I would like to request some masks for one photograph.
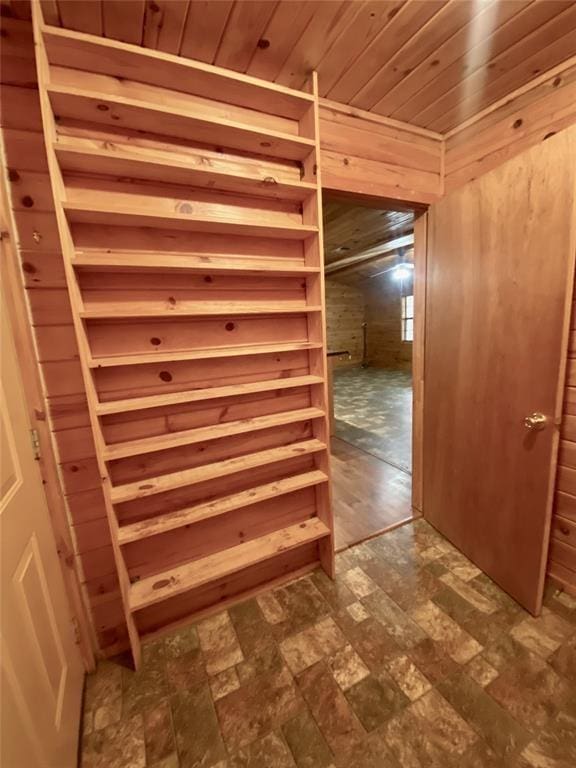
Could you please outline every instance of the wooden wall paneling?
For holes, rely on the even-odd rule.
[[[445,175],[445,188],[449,191],[485,173],[530,147],[568,127],[576,122],[576,57],[572,57],[563,64],[531,81],[528,85],[495,104],[446,136]]]
[[[402,310],[402,295],[400,283],[394,279],[391,270],[400,259],[397,254],[394,259],[380,263],[380,269],[374,276],[361,283],[366,303],[367,343],[367,359],[370,365],[391,369],[410,370],[412,365],[412,343],[403,341],[401,324]],[[410,293],[413,289],[413,279],[409,278],[404,284],[404,293]],[[400,258],[409,260],[408,254]]]
[[[39,64],[50,172],[66,259],[66,276],[84,383],[81,389],[78,376],[54,391],[54,416],[59,429],[64,480],[73,510],[88,494],[92,512],[73,520],[90,591],[119,587],[135,664],[139,663],[139,614],[166,600],[170,607],[159,612],[169,624],[200,589],[266,561],[266,573],[287,572],[292,559],[300,569],[302,550],[333,574],[332,517],[330,499],[326,394],[324,296],[320,210],[317,82],[312,94],[296,92],[165,55],[147,55],[132,46],[44,29],[36,17],[36,33],[43,57]],[[36,302],[43,356],[53,358],[54,341],[70,334],[70,315],[65,303],[57,314],[51,300]],[[191,141],[205,143],[194,149],[200,167],[205,153],[215,157],[214,140],[219,143],[220,161],[211,166],[209,183],[190,161]],[[187,93],[168,89],[185,67]],[[105,153],[96,140],[105,134],[121,150]],[[116,597],[105,604],[115,606],[102,626],[109,632],[119,607]],[[98,507],[102,485],[111,543]],[[69,360],[46,360],[55,378]],[[152,114],[163,114],[162,126],[165,136],[155,135]],[[107,105],[120,120],[103,120],[99,106]],[[129,71],[138,71],[139,82],[113,79]],[[86,392],[91,428],[87,428],[82,389]],[[122,628],[117,628],[115,647],[122,642]],[[88,448],[88,432],[93,432],[94,448]],[[210,88],[224,101],[211,99]]]
[[[571,309],[571,325],[567,346],[567,360],[565,385],[563,391],[562,419],[554,502],[548,565],[548,576],[557,584],[570,593],[576,595],[576,391],[574,387],[576,366],[576,339],[574,335],[576,324],[576,312],[574,302]],[[576,163],[576,158],[571,158],[572,164]]]
[[[141,659],[141,648],[133,617],[128,608],[128,594],[129,584],[127,571],[115,536],[117,523],[108,490],[109,483],[106,466],[102,456],[103,438],[95,408],[97,397],[90,370],[87,364],[88,348],[84,324],[77,311],[82,302],[72,263],[74,250],[69,227],[62,205],[65,193],[63,180],[54,149],[56,141],[56,126],[46,88],[49,81],[49,65],[46,53],[42,31],[43,22],[40,8],[36,5],[33,10],[34,36],[36,47],[36,58],[43,129],[60,241],[63,252],[66,276],[77,342],[79,349],[83,380],[91,419],[92,433],[95,444],[99,473],[104,489],[104,498],[111,537],[114,560],[118,574],[124,609],[124,614],[135,666],[139,666]]]
[[[50,196],[50,185],[44,141],[40,128],[38,91],[35,73],[27,72],[34,77],[24,83],[19,79],[11,82],[4,68],[1,88],[2,112],[2,138],[9,196],[15,228],[13,235],[14,246],[18,252],[20,271],[18,281],[23,277],[29,313],[42,287],[59,288],[65,285],[54,211]],[[50,397],[54,383],[61,380],[49,375],[39,348],[39,336],[44,327],[37,324],[32,327],[33,345],[28,345],[39,362],[42,382],[41,403],[34,411],[43,417],[37,428],[42,442],[46,431],[58,456],[58,432],[51,417]],[[33,38],[31,21],[2,16],[2,55],[8,50],[14,51],[15,40],[18,40],[19,59],[34,62]],[[73,553],[77,551],[73,530],[70,536],[67,526],[65,497],[58,502],[60,479],[56,475],[56,489],[47,481],[46,488],[51,497],[51,505],[56,511],[63,508],[65,530],[60,531],[54,517],[56,535],[61,547],[60,555],[69,571],[78,570],[77,578],[80,582],[83,577],[82,567],[77,568]],[[91,623],[84,595],[80,589],[80,603],[74,604],[75,592],[70,595],[76,613],[85,661],[90,667],[92,647],[103,647],[102,639]],[[59,358],[73,358],[76,353],[74,336],[63,339],[57,350]],[[22,189],[21,179],[26,177],[31,170],[35,181],[33,194],[25,194],[30,188]],[[51,447],[44,444],[44,452],[48,464]],[[39,300],[45,309],[50,313],[49,302]],[[38,211],[39,199],[44,201],[40,207],[48,210]],[[34,377],[30,376],[30,387],[34,382]]]
[[[1,181],[1,218],[2,264],[3,274],[9,288],[10,305],[9,309],[13,333],[19,350],[28,350],[28,354],[22,354],[21,360],[26,369],[24,384],[27,408],[39,445],[37,459],[43,482],[48,507],[58,549],[58,555],[63,575],[63,581],[69,603],[71,617],[74,622],[76,637],[85,667],[89,671],[94,668],[94,638],[86,610],[79,577],[74,558],[74,544],[69,527],[68,516],[58,473],[58,466],[51,433],[50,421],[46,412],[44,390],[40,371],[34,353],[34,340],[33,331],[29,323],[17,252],[14,244],[16,228],[10,218],[11,201],[7,190],[6,177],[7,166],[3,136],[0,142],[0,151],[4,168]]]
[[[365,301],[364,294],[358,287],[328,279],[326,279],[326,301],[328,350],[333,352],[340,351],[349,353],[349,357],[345,356],[336,357],[332,364],[335,368],[353,365],[359,365],[363,360],[363,327],[365,320]]]
[[[351,192],[415,204],[428,204],[441,197],[441,167],[442,139],[440,135],[365,112],[322,99],[320,103],[320,130],[324,185],[326,190]]]

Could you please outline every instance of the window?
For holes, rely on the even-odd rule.
[[[409,342],[413,342],[413,295],[407,295],[402,297],[402,341]]]

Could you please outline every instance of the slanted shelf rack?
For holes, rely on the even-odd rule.
[[[300,92],[216,67],[114,41],[43,25],[40,3],[34,3],[34,25],[43,125],[69,293],[92,429],[130,647],[138,668],[142,636],[197,613],[205,612],[319,565],[331,576],[334,566],[327,414],[323,264],[317,82],[313,77],[310,92]]]

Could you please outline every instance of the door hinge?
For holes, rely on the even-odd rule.
[[[41,450],[39,436],[37,431],[35,428],[30,429],[31,435],[32,446],[33,450],[35,459],[40,459],[41,455]]]
[[[74,615],[71,619],[72,627],[73,628],[74,642],[76,645],[80,645],[81,641],[80,631],[79,624],[77,619]]]

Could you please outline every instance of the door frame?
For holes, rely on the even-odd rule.
[[[67,506],[61,487],[50,422],[43,390],[41,375],[36,356],[36,350],[22,276],[16,234],[17,230],[10,205],[6,175],[6,163],[2,162],[3,168],[0,181],[0,242],[3,274],[8,289],[6,307],[17,349],[31,351],[19,357],[24,389],[25,405],[29,421],[38,443],[38,463],[51,524],[57,546],[57,553],[70,609],[70,617],[84,666],[87,672],[95,670],[95,639],[93,627],[85,605],[68,518]],[[2,160],[5,159],[2,145]]]
[[[414,313],[412,352],[412,401],[413,405],[412,422],[412,494],[411,503],[414,519],[423,515],[423,470],[424,374],[426,311],[427,236],[428,230],[427,204],[414,203],[339,189],[335,190],[323,185],[322,192],[328,192],[331,200],[336,199],[352,204],[356,203],[368,207],[393,210],[413,211],[415,216],[414,223],[414,272],[413,279]]]
[[[412,509],[418,516],[423,514],[423,465],[424,461],[423,438],[424,412],[425,362],[426,297],[426,290],[428,215],[426,211],[416,214],[414,225],[414,258],[413,295],[414,308],[412,362],[413,408],[412,419]]]

